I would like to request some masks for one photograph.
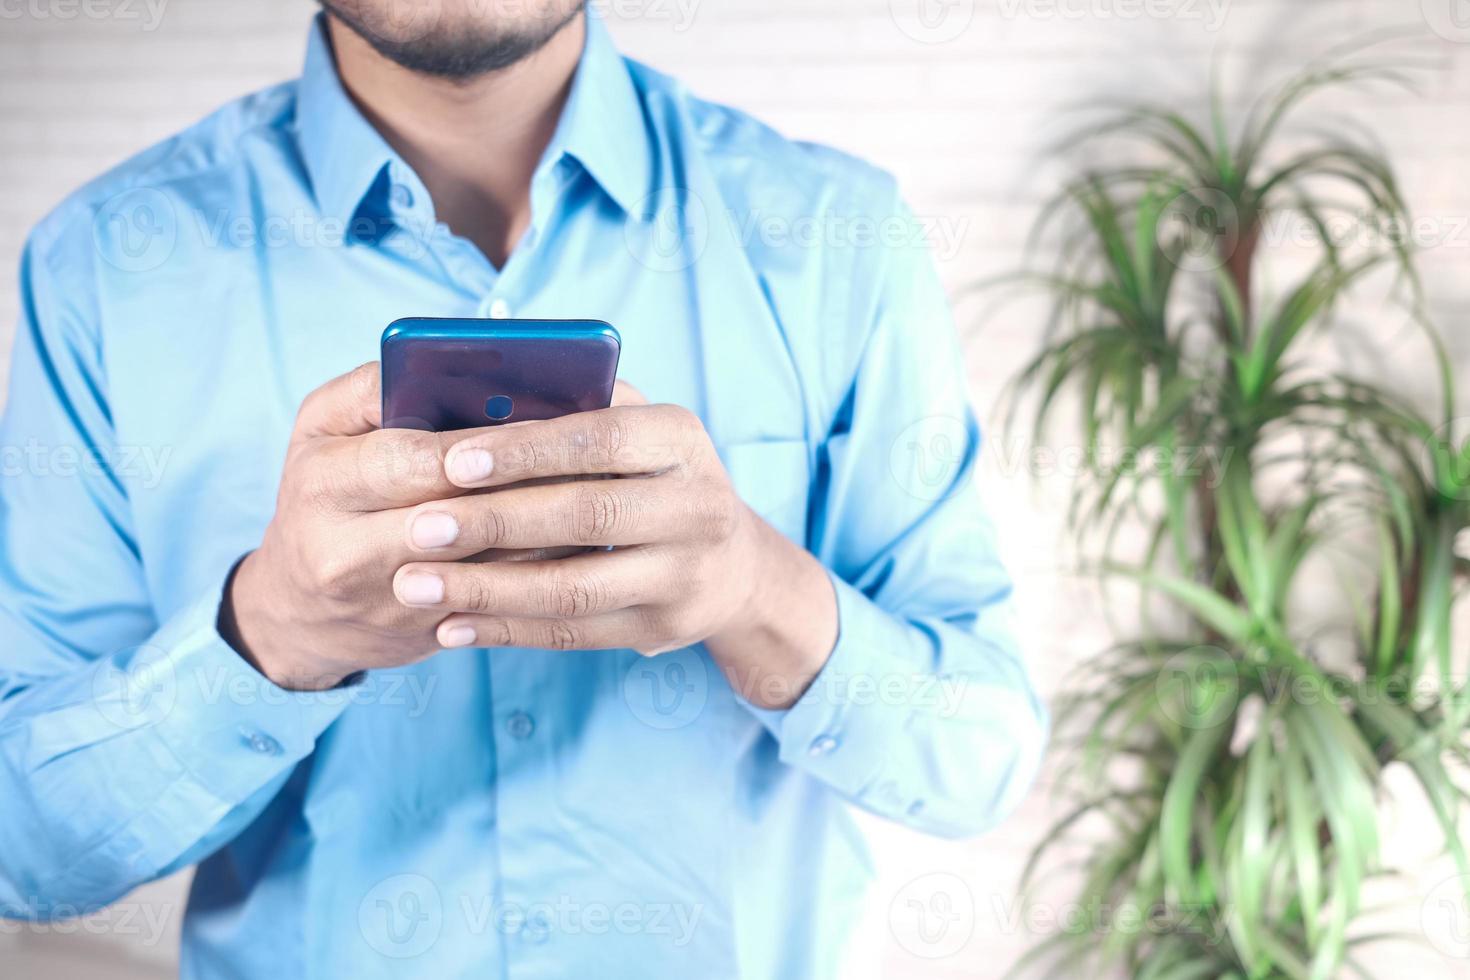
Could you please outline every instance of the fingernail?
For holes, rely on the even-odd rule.
[[[448,474],[453,482],[461,485],[483,481],[489,477],[493,469],[493,459],[491,453],[485,449],[469,448],[454,453],[448,462]]]
[[[410,542],[416,547],[422,549],[432,549],[446,547],[455,541],[459,533],[459,525],[451,515],[442,512],[428,511],[417,514],[410,523]]]
[[[441,630],[439,638],[445,648],[451,648],[469,646],[474,644],[476,640],[476,632],[471,626],[457,625]]]
[[[397,589],[398,596],[404,603],[412,605],[436,605],[444,600],[444,584],[442,578],[435,574],[424,572],[414,572],[400,577]]]

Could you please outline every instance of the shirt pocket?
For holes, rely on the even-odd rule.
[[[805,545],[811,485],[812,462],[810,448],[804,439],[769,439],[731,443],[720,448],[720,454],[736,492],[757,514],[790,539],[799,544]]]

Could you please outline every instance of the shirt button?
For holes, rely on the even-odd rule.
[[[275,756],[282,754],[282,747],[274,738],[261,732],[242,729],[241,734],[244,744],[257,754]]]
[[[510,308],[507,302],[502,298],[496,298],[491,304],[489,310],[490,317],[496,319],[505,319],[510,318],[511,314]]]
[[[524,712],[518,711],[511,714],[506,721],[506,730],[514,738],[523,740],[529,738],[534,731],[534,720],[530,715]]]
[[[924,811],[925,805],[924,800],[916,800],[910,804],[907,810],[907,815],[911,817],[917,817]]]
[[[399,210],[407,210],[412,207],[414,199],[413,191],[405,184],[394,184],[390,192],[390,200],[392,205]]]
[[[549,937],[550,925],[544,914],[536,913],[527,919],[524,933],[528,941],[535,944],[544,944]]]
[[[839,738],[831,735],[822,735],[813,740],[809,748],[809,754],[813,757],[819,757],[827,755],[834,751],[840,744]]]

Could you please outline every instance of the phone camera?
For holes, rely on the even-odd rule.
[[[506,395],[495,395],[486,400],[485,407],[485,415],[493,421],[504,421],[510,418],[513,412],[514,406],[512,398]]]

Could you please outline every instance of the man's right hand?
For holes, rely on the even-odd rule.
[[[229,588],[220,622],[226,640],[269,680],[287,689],[318,690],[333,687],[358,670],[402,665],[429,657],[439,648],[434,633],[443,611],[409,609],[393,595],[393,577],[399,566],[424,556],[406,541],[405,523],[413,506],[466,493],[445,477],[442,454],[452,442],[435,433],[401,429],[381,429],[379,364],[370,362],[325,384],[307,397],[297,416],[280,485],[276,510],[259,547],[240,563]],[[434,527],[413,529],[430,548]]]

